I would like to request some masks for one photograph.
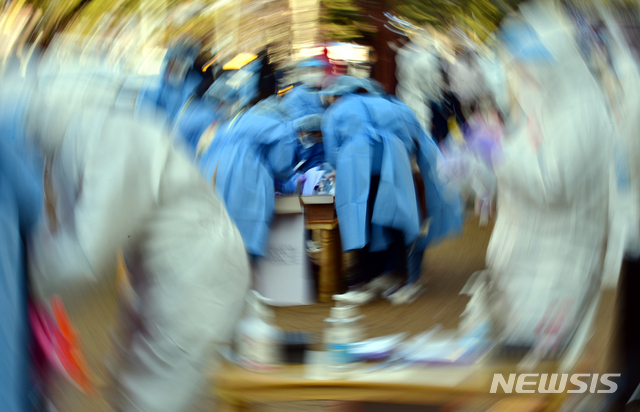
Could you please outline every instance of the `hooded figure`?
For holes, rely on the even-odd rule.
[[[323,115],[324,107],[321,98],[320,90],[325,79],[325,63],[318,59],[311,59],[298,64],[297,69],[300,81],[291,90],[286,93],[282,99],[281,106],[289,117],[296,118],[313,114]]]
[[[15,107],[12,127],[18,135],[35,142],[51,165],[52,187],[57,196],[56,229],[52,234],[45,221],[39,228],[30,248],[29,263],[32,284],[37,295],[46,298],[68,284],[91,281],[98,277],[114,274],[117,254],[121,249],[138,299],[135,311],[123,317],[128,335],[120,347],[126,350],[116,371],[118,395],[114,407],[121,411],[188,411],[196,393],[205,382],[204,370],[217,345],[231,338],[235,320],[240,316],[249,281],[249,266],[240,236],[220,202],[187,159],[174,150],[167,134],[151,122],[114,108],[114,100],[96,99],[85,87],[72,88],[44,87],[43,82],[7,78],[0,97],[2,112]]]
[[[421,254],[429,241],[446,236],[454,226],[459,226],[459,214],[455,204],[449,209],[434,173],[438,158],[438,150],[430,140],[409,108],[398,100],[384,95],[380,86],[369,80],[344,76],[338,79],[323,91],[328,99],[339,97],[327,110],[323,118],[322,130],[327,162],[335,166],[336,172],[335,195],[343,251],[359,251],[361,268],[358,274],[350,280],[352,291],[343,296],[345,300],[361,303],[371,299],[378,290],[360,289],[361,282],[370,282],[379,266],[369,253],[388,250],[392,246],[400,246],[400,252],[392,252],[392,259],[410,253]],[[429,218],[433,217],[434,231],[429,233],[429,238],[420,238],[421,226],[411,164],[411,156],[417,155],[427,194],[434,195],[430,200]],[[409,268],[411,284],[416,282],[419,273],[419,261],[416,268]],[[387,286],[385,282],[372,283],[376,288]]]
[[[300,63],[298,67],[301,81],[285,94],[280,104],[283,111],[293,119],[300,119],[307,116],[321,116],[324,112],[325,108],[322,102],[320,89],[325,78],[326,69],[324,61],[313,59]],[[315,127],[307,127],[301,130],[298,147],[296,151],[298,168],[296,170],[303,173],[312,168],[321,165],[324,161],[324,149],[320,133],[320,124]],[[313,118],[308,117],[307,121]]]
[[[468,109],[473,107],[483,96],[487,90],[484,77],[478,61],[478,57],[475,51],[469,48],[463,51],[457,58],[454,64],[449,65],[448,72],[451,89],[460,102],[463,108]]]
[[[197,89],[203,79],[203,75],[197,70],[192,70],[200,49],[200,44],[196,42],[184,41],[179,41],[169,49],[165,58],[164,69],[158,84],[152,84],[142,88],[138,100],[138,106],[149,104],[164,111],[169,122],[173,122],[183,106]]]
[[[174,133],[186,146],[187,152],[194,157],[200,156],[204,146],[204,142],[198,147],[203,135],[211,126],[231,118],[254,101],[258,93],[259,70],[262,63],[260,60],[255,60],[238,70],[229,70],[224,72],[222,76],[213,83],[200,100],[192,95],[185,103],[180,110],[174,121]]]
[[[242,236],[247,252],[253,256],[264,256],[269,227],[273,214],[275,198],[274,187],[274,179],[286,180],[290,177],[294,164],[297,142],[296,131],[293,125],[278,106],[277,97],[272,97],[245,111],[238,113],[229,121],[221,123],[211,144],[200,160],[200,167],[206,181],[214,185],[217,194],[223,200],[230,215],[236,224]]]
[[[523,348],[535,347],[534,356],[545,357],[563,349],[579,331],[579,327],[598,290],[601,274],[606,239],[609,183],[608,171],[612,154],[612,126],[602,92],[584,62],[561,12],[553,1],[521,6],[523,19],[505,27],[505,39],[513,57],[508,69],[512,95],[515,101],[511,115],[514,120],[501,154],[495,149],[491,157],[498,186],[498,215],[487,252],[488,273],[496,294],[491,303],[496,311],[495,324],[502,344]]]

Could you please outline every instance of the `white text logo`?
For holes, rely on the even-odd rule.
[[[619,373],[617,374],[572,374],[569,378],[569,374],[510,374],[507,380],[502,374],[494,374],[492,383],[490,393],[496,393],[499,385],[505,393],[512,393],[515,386],[515,393],[523,394],[530,393],[540,393],[544,394],[551,393],[585,393],[588,391],[591,393],[613,393],[618,389],[618,385],[610,379],[622,376]]]

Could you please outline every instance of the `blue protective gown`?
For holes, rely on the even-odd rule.
[[[202,74],[194,70],[190,70],[187,74],[184,82],[179,86],[175,86],[167,82],[163,74],[160,78],[153,79],[153,81],[141,88],[138,100],[138,105],[150,105],[165,112],[169,122],[173,123],[183,106],[187,102],[201,82],[203,78]]]
[[[226,205],[229,214],[240,231],[247,251],[252,255],[263,256],[274,208],[274,178],[286,179],[291,175],[294,164],[297,139],[292,124],[276,111],[263,111],[258,107],[254,107],[221,125],[208,150],[201,159],[200,166],[206,181],[214,183],[216,192]],[[216,180],[212,182],[215,172]]]
[[[397,105],[404,119],[405,125],[415,145],[415,155],[424,183],[427,217],[430,221],[429,231],[426,236],[419,236],[414,248],[418,251],[424,251],[430,243],[441,241],[446,237],[461,232],[463,224],[462,209],[459,196],[455,192],[447,191],[438,176],[438,165],[442,159],[442,155],[438,147],[432,138],[428,136],[409,107],[393,96],[389,99]]]
[[[392,240],[385,228],[402,231],[406,245],[415,242],[424,248],[430,241],[444,236],[460,224],[459,205],[446,202],[443,196],[444,192],[437,179],[436,171],[438,150],[429,140],[408,107],[395,98],[371,94],[347,94],[330,107],[323,118],[322,129],[326,160],[336,168],[336,208],[341,227],[341,238],[344,251],[361,249],[370,242],[371,251],[387,250]],[[426,238],[419,239],[421,225],[410,160],[416,154],[422,172],[428,199],[428,218],[446,218],[439,226],[435,225]],[[380,181],[371,219],[371,234],[369,232],[366,212],[371,180],[371,176],[380,176]],[[450,216],[442,211],[443,208],[452,210]]]
[[[288,116],[295,119],[305,116],[315,114],[322,115],[325,109],[320,97],[320,93],[310,87],[300,84],[284,95],[281,102],[281,106]],[[304,172],[314,167],[321,166],[325,159],[324,148],[322,144],[316,144],[306,148],[299,144],[296,150],[297,163],[304,161],[304,165],[299,171]]]
[[[0,289],[0,310],[2,314],[0,325],[0,360],[3,372],[0,376],[0,410],[11,412],[25,412],[30,410],[28,399],[30,358],[28,347],[29,331],[27,317],[27,276],[25,268],[24,244],[42,212],[42,197],[41,172],[36,165],[26,160],[28,155],[21,146],[21,142],[4,133],[0,138],[0,275],[2,285]]]
[[[198,143],[205,130],[215,121],[220,120],[220,114],[216,111],[216,107],[211,103],[205,100],[199,99],[192,99],[186,103],[177,117],[175,123],[176,130],[185,143],[188,151],[191,155],[195,156]]]

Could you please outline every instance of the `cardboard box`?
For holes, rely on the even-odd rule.
[[[262,296],[272,299],[274,306],[290,306],[305,305],[315,303],[313,295],[314,285],[305,246],[305,229],[304,218],[301,213],[274,215],[267,243],[265,257],[258,260],[256,268],[256,279],[255,288]],[[296,195],[295,200],[300,204]]]
[[[298,195],[292,195],[288,196],[281,196],[275,198],[274,212],[276,215],[303,214],[302,204]]]
[[[315,195],[311,196],[301,196],[300,201],[304,208],[305,220],[309,223],[314,223],[333,222],[336,218],[335,203],[335,199],[333,195]]]
[[[315,299],[313,295],[314,285],[310,266],[306,252],[303,209],[298,195],[275,197],[274,214],[267,243],[265,258],[258,260],[256,270],[256,279],[255,288],[262,295],[273,300],[274,306],[290,306],[305,305],[315,303]]]

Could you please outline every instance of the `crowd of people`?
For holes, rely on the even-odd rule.
[[[527,351],[535,361],[584,345],[583,332],[591,326],[601,287],[615,287],[623,258],[630,269],[636,268],[640,241],[640,143],[637,138],[640,106],[640,74],[634,39],[608,8],[580,9],[553,0],[539,0],[521,5],[519,13],[506,17],[492,44],[476,44],[459,29],[449,32],[457,47],[445,54],[426,30],[412,28],[397,51],[398,87],[394,96],[359,69],[348,75],[335,75],[326,54],[299,61],[295,69],[296,83],[283,85],[280,73],[270,64],[267,51],[240,54],[224,62],[202,51],[199,42],[183,38],[170,46],[160,74],[131,91],[120,74],[63,72],[46,51],[7,58],[0,88],[0,205],[4,318],[0,354],[5,370],[0,398],[2,411],[31,411],[28,302],[44,304],[64,287],[112,275],[118,252],[122,252],[138,300],[122,317],[121,361],[114,374],[116,393],[111,404],[118,411],[188,411],[211,353],[230,338],[251,283],[252,269],[264,257],[276,196],[302,193],[334,195],[342,249],[356,258],[343,271],[348,290],[334,299],[360,306],[382,296],[395,304],[409,304],[420,295],[423,254],[427,247],[462,232],[466,198],[460,195],[470,189],[481,217],[496,214],[485,271],[474,276],[468,289],[475,299],[464,315],[490,322],[492,335],[506,348]],[[638,337],[629,333],[624,339],[629,375],[619,399],[628,399],[639,383],[633,372]],[[630,303],[623,320],[631,331],[638,307]],[[629,279],[622,298],[629,303],[637,289]],[[45,193],[55,213],[44,214]],[[121,102],[126,93],[135,95],[128,105]],[[491,210],[497,196],[498,211]]]

